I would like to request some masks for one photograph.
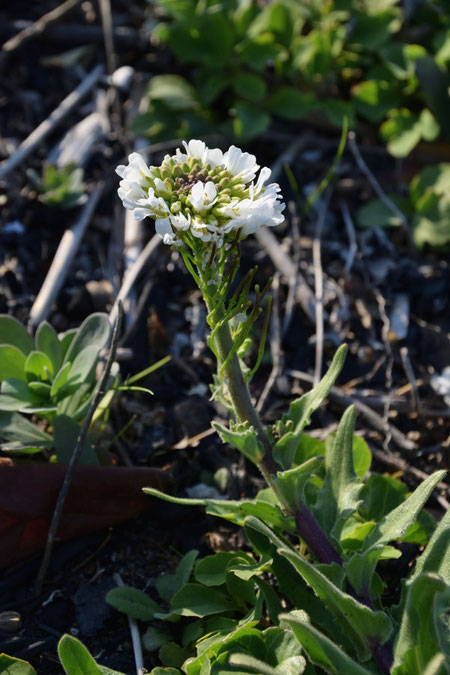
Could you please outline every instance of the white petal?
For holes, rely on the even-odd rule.
[[[217,195],[217,191],[215,185],[212,181],[209,181],[205,184],[204,191],[207,202],[210,203],[215,199]]]
[[[223,164],[223,152],[219,148],[211,149],[207,148],[203,160],[205,164],[209,163],[213,167],[215,167]]]
[[[144,219],[149,216],[153,216],[150,210],[145,208],[137,207],[139,208],[134,208],[133,213],[135,220],[140,221]]]
[[[190,195],[190,201],[193,209],[197,212],[201,212],[204,207],[204,186],[203,182],[199,181],[191,188]]]
[[[146,175],[151,175],[148,167],[142,156],[138,152],[134,152],[129,155],[128,160],[130,165],[135,165],[137,169]]]
[[[190,214],[188,214],[188,219],[184,214],[180,213],[175,215],[171,215],[170,218],[172,225],[176,230],[188,230],[190,223]]]
[[[259,166],[256,162],[255,156],[246,152],[244,153],[240,149],[233,145],[232,145],[224,156],[224,164],[233,176],[241,176],[244,183],[254,179]]]
[[[167,187],[165,183],[159,178],[155,178],[154,181],[155,187],[158,192],[162,192],[163,194],[170,195],[170,191]]]
[[[187,144],[184,140],[183,144],[186,149],[188,156],[203,160],[202,159],[206,149],[206,145],[203,141],[199,140],[192,139]]]
[[[173,235],[173,232],[169,218],[158,218],[155,222],[155,229],[157,234],[162,238],[167,234]]]
[[[264,184],[269,178],[271,174],[271,170],[267,167],[263,167],[260,172],[259,176],[254,189],[254,194],[257,195],[261,192],[262,189]]]

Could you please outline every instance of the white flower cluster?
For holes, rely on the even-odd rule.
[[[166,155],[161,165],[148,167],[139,153],[130,153],[128,165],[119,165],[116,170],[121,179],[118,193],[125,208],[132,210],[136,219],[140,220],[148,216],[155,220],[156,231],[167,245],[180,245],[191,237],[207,242],[213,242],[220,248],[227,239],[235,238],[235,233],[239,231],[239,238],[243,238],[264,226],[275,226],[282,222],[284,205],[280,200],[280,189],[277,183],[265,184],[271,173],[270,168],[262,168],[257,179],[258,165],[254,156],[232,145],[225,154],[219,149],[209,149],[200,139],[183,142],[185,153],[178,150],[174,156]]]

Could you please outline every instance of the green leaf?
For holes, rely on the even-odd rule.
[[[275,460],[280,464],[283,469],[290,469],[296,451],[296,447],[301,433],[305,427],[310,422],[311,416],[320,406],[324,401],[337,378],[343,366],[347,350],[347,345],[342,345],[337,351],[327,372],[317,386],[300,398],[291,403],[288,413],[283,416],[281,422],[281,429],[286,430],[282,437],[278,440],[274,447],[273,455]]]
[[[445,163],[427,167],[418,175],[413,178],[410,185],[410,193],[416,212],[413,222],[413,233],[416,244],[421,247],[427,244],[438,248],[445,247],[450,241],[450,163]]]
[[[353,458],[354,470],[359,479],[362,481],[369,470],[372,462],[372,453],[366,441],[360,436],[354,435],[353,440]]]
[[[237,449],[249,459],[256,464],[260,463],[264,456],[265,451],[259,439],[255,428],[251,426],[247,423],[237,424],[232,428],[229,429],[223,425],[217,422],[213,422],[212,425],[216,430],[223,442],[228,443],[233,447]]]
[[[250,139],[264,132],[268,127],[270,123],[270,115],[260,108],[248,102],[242,101],[236,101],[233,105],[230,111],[233,118],[233,132],[237,137],[245,139]]]
[[[372,472],[362,491],[363,503],[360,508],[361,515],[367,520],[372,521],[379,521],[392,510],[404,502],[406,498],[408,490],[406,485],[400,481],[390,476],[380,474]]]
[[[146,631],[142,637],[142,644],[144,649],[149,652],[158,650],[162,645],[166,643],[171,641],[173,637],[172,633],[168,630],[164,628],[154,627],[149,627]]]
[[[181,667],[184,662],[191,654],[191,649],[187,647],[181,647],[172,641],[173,642],[168,642],[161,647],[159,651],[159,659],[165,666],[176,667]]]
[[[427,664],[439,651],[439,643],[438,630],[436,624],[439,620],[436,609],[437,598],[445,591],[446,585],[442,578],[432,573],[422,573],[416,577],[409,587],[407,598],[399,633],[396,640],[394,652],[394,663],[391,671],[393,675],[422,675]]]
[[[360,207],[356,213],[356,222],[361,227],[367,228],[394,227],[400,226],[402,223],[401,219],[396,215],[379,199],[374,199],[367,202]],[[410,205],[408,204],[408,200],[403,200],[395,195],[389,195],[393,202],[404,212],[410,209]]]
[[[64,464],[69,464],[77,443],[78,437],[81,431],[81,426],[73,419],[66,415],[57,415],[53,421],[53,427],[54,445],[58,462]],[[87,437],[84,442],[82,451],[78,461],[78,465],[98,465],[99,463],[95,453]]]
[[[412,150],[422,138],[428,141],[434,140],[437,136],[439,132],[439,126],[429,110],[424,109],[419,116],[412,113],[406,108],[394,109],[389,112],[388,119],[384,122],[380,128],[380,132],[383,138],[387,143],[388,150],[394,157],[404,157],[409,154]]]
[[[85,319],[77,331],[74,337],[70,335],[66,338],[71,341],[64,358],[64,362],[73,362],[75,358],[81,351],[87,347],[95,348],[99,351],[107,345],[111,333],[111,329],[107,315],[103,313],[93,313]],[[63,352],[65,346],[63,337],[62,344]]]
[[[13,317],[4,314],[0,314],[0,335],[3,344],[11,345],[17,348],[26,356],[34,347],[33,341],[22,324]]]
[[[292,530],[291,519],[286,518],[279,507],[264,501],[245,501],[198,499],[178,498],[161,492],[153,488],[142,488],[145,493],[159,498],[172,503],[191,506],[204,506],[206,509],[206,513],[221,517],[234,523],[239,525],[243,525],[247,515],[255,515],[276,528]]]
[[[281,672],[284,675],[299,675],[304,672],[306,665],[305,659],[301,656],[290,657],[281,663],[282,669],[273,667],[262,661],[251,656],[244,654],[235,653],[230,656],[229,661],[230,665],[246,668],[246,672],[256,673],[259,675],[280,675]]]
[[[1,653],[0,656],[0,675],[37,675],[35,669],[27,662],[17,658]]]
[[[365,549],[368,550],[374,546],[383,545],[395,540],[401,539],[407,529],[416,519],[420,510],[437,484],[444,479],[446,472],[442,470],[435,472],[419,485],[406,501],[401,504],[382,519],[373,530],[365,542]]]
[[[392,632],[392,623],[388,615],[380,611],[373,611],[339,588],[315,566],[309,562],[293,549],[286,548],[286,544],[280,539],[261,521],[250,516],[246,521],[246,525],[253,528],[267,536],[277,547],[279,554],[285,557],[299,573],[306,583],[312,587],[316,595],[323,600],[327,607],[344,627],[351,633],[360,659],[364,660],[370,657],[371,653],[369,648],[373,641],[386,642]]]
[[[266,105],[267,109],[274,114],[280,117],[291,120],[299,120],[306,116],[313,108],[316,103],[316,99],[312,94],[306,93],[301,93],[297,88],[286,86],[281,86],[274,91]]]
[[[110,590],[106,595],[106,602],[118,610],[133,618],[145,621],[149,621],[153,619],[155,613],[162,613],[162,608],[144,592],[130,586],[124,585]]]
[[[155,584],[157,590],[161,598],[167,602],[169,602],[173,596],[190,578],[198,552],[197,550],[192,550],[183,556],[178,565],[175,574],[163,574],[158,577]]]
[[[413,80],[415,72],[415,61],[426,55],[426,50],[423,46],[416,44],[403,44],[399,42],[391,42],[380,49],[380,57],[396,80],[405,81],[409,81]]]
[[[280,56],[280,46],[274,43],[274,36],[266,33],[252,39],[246,40],[240,45],[237,48],[242,62],[247,64],[256,70],[262,71],[267,66],[268,62],[275,60]]]
[[[175,22],[171,25],[170,36],[170,45],[177,56],[183,63],[193,63],[210,65],[214,64],[217,69],[230,61],[233,48],[233,25],[222,12],[196,12],[192,5],[188,17],[181,22]]]
[[[94,346],[88,346],[78,353],[74,359],[65,385],[64,392],[68,391],[72,391],[87,380],[93,373],[98,359],[98,347]]]
[[[340,548],[341,531],[345,522],[357,509],[361,502],[360,495],[363,485],[355,474],[353,463],[353,440],[356,415],[355,409],[352,405],[345,412],[340,423],[335,437],[327,445],[327,467],[325,480],[323,486],[319,492],[314,511],[316,516],[327,534],[331,537]]]
[[[66,383],[72,366],[72,364],[67,362],[60,369],[56,374],[52,383],[50,394],[51,399],[57,396]]]
[[[305,612],[299,610],[286,614],[280,614],[280,621],[287,623],[312,662],[317,665],[324,668],[326,672],[338,675],[370,675],[370,671],[366,670],[352,659],[331,640],[311,625]]]
[[[323,457],[312,457],[300,465],[289,470],[278,472],[275,482],[284,500],[289,507],[297,507],[300,501],[304,501],[304,487],[306,483],[311,477],[323,464]]]
[[[253,73],[245,72],[240,72],[232,80],[234,90],[237,94],[250,101],[257,102],[263,100],[267,92],[267,85],[262,77]]]
[[[302,464],[312,457],[319,457],[324,460],[326,452],[325,443],[324,441],[304,433],[302,433],[299,440],[295,453],[294,461],[294,465],[298,465]]]
[[[430,194],[434,193],[437,195],[442,196],[450,190],[450,163],[442,163],[431,166],[428,166],[412,179],[410,185],[410,193],[412,201],[417,210],[423,211],[426,206]]]
[[[24,370],[28,381],[37,380],[49,382],[52,378],[54,373],[54,367],[52,362],[48,356],[44,353],[39,351],[31,351],[26,360]]]
[[[0,398],[0,410],[7,411],[26,411],[29,409],[35,409],[41,407],[46,404],[41,397],[31,390],[30,391],[29,385],[22,380],[14,378],[8,378],[2,382]]]
[[[328,99],[322,99],[319,103],[317,107],[325,113],[332,124],[339,129],[343,129],[343,128],[347,121],[348,125],[350,128],[354,127],[355,121],[353,107],[353,103],[337,99],[330,98]]]
[[[381,519],[376,525],[366,539],[363,546],[363,551],[354,555],[344,566],[348,574],[350,582],[357,593],[363,596],[369,595],[374,572],[385,545],[392,541],[396,541],[402,538],[408,529],[415,521],[421,509],[432,491],[439,481],[443,479],[446,471],[438,471],[430,476],[412,493],[410,497]]]
[[[28,383],[28,389],[33,393],[40,397],[41,399],[48,400],[50,399],[51,388],[50,384],[42,382],[34,381]]]
[[[354,12],[353,19],[356,23],[350,35],[350,42],[364,51],[371,50],[377,50],[384,44],[391,39],[391,34],[397,32],[401,26],[401,19],[396,11],[390,10],[382,10],[372,15],[366,12]]]
[[[449,80],[447,71],[442,67],[429,55],[426,55],[416,61],[416,73],[427,104],[433,113],[441,129],[449,139],[450,136],[450,105],[448,93]]]
[[[61,334],[60,340],[62,355],[64,361],[69,348],[71,345],[78,331],[77,329],[70,329]]]
[[[448,660],[444,654],[438,653],[431,659],[423,671],[423,675],[443,675],[445,672],[446,665],[448,662]]]
[[[6,412],[0,411],[0,438],[12,441],[17,441],[29,445],[43,445],[46,447],[53,447],[53,441],[52,437],[27,419],[21,415],[14,412]]]
[[[69,675],[101,675],[101,671],[91,654],[83,644],[77,639],[68,635],[64,635],[58,643],[58,654],[65,671]]]
[[[15,378],[26,381],[26,376],[24,370],[25,369],[26,357],[24,353],[16,347],[9,344],[0,344],[0,381],[10,378]]]
[[[147,91],[147,95],[150,100],[163,100],[165,104],[171,109],[176,110],[183,110],[197,107],[197,104],[194,88],[183,77],[173,74],[152,76]]]
[[[353,99],[356,112],[370,121],[376,123],[382,121],[389,110],[398,106],[401,102],[401,97],[393,90],[392,83],[385,80],[365,80],[355,86],[352,90]]]
[[[421,573],[432,572],[438,573],[449,586],[450,584],[450,510],[447,510],[441,520],[429,541],[424,551],[417,561],[412,574],[407,581],[407,585],[413,582]]]
[[[171,609],[172,613],[184,616],[196,616],[201,617],[224,612],[231,611],[236,609],[234,602],[222,592],[196,583],[187,583],[176,593],[171,602]]]
[[[195,566],[195,570],[194,574],[196,581],[206,586],[219,586],[225,583],[226,581],[228,566],[235,557],[239,559],[239,552],[231,552],[224,551],[202,558]]]
[[[36,332],[35,340],[37,349],[41,352],[45,353],[50,359],[53,366],[52,373],[57,373],[61,367],[62,361],[62,350],[60,341],[55,330],[44,320],[39,326]]]

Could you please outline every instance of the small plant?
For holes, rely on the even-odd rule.
[[[100,352],[108,343],[110,336],[110,325],[106,314],[96,313],[89,316],[78,329],[72,329],[59,336],[46,321],[39,324],[34,341],[22,325],[15,318],[5,315],[0,315],[0,332],[2,343],[0,347],[0,439],[3,451],[12,454],[31,454],[44,451],[55,451],[57,461],[67,463],[75,446],[82,422],[87,413],[94,394]],[[118,385],[119,367],[114,363],[104,398],[95,414],[96,421],[110,404],[115,393],[113,387]],[[99,463],[99,458],[87,439],[81,458],[82,463]],[[39,422],[31,421],[30,416]]]
[[[83,180],[83,169],[78,167],[74,164],[70,164],[60,169],[49,163],[45,163],[41,179],[35,172],[29,171],[29,175],[39,191],[39,200],[47,205],[60,207],[66,209],[77,207],[82,205],[87,201],[86,186]]]
[[[267,129],[273,117],[296,121],[317,112],[340,128],[344,114],[353,126],[357,120],[365,120],[379,127],[381,136],[393,156],[405,156],[422,140],[428,141],[449,136],[449,19],[444,2],[403,5],[394,0],[379,3],[372,0],[357,0],[301,3],[294,0],[272,0],[263,4],[252,0],[153,0],[157,18],[152,27],[152,39],[168,45],[181,67],[181,73],[152,77],[148,90],[148,111],[135,119],[135,133],[146,133],[154,139],[192,136],[221,132],[242,139],[257,137]]]
[[[233,287],[240,261],[239,241],[263,226],[274,226],[283,219],[278,184],[266,184],[271,172],[257,165],[255,157],[232,146],[226,153],[192,140],[173,156],[166,156],[160,167],[147,167],[140,155],[131,154],[129,165],[119,167],[121,199],[137,218],[152,217],[163,241],[179,252],[202,294],[208,309],[209,345],[219,364],[211,391],[232,413],[229,427],[214,422],[218,434],[257,466],[268,485],[254,500],[235,501],[178,499],[147,488],[146,493],[174,502],[206,507],[207,512],[243,526],[254,552],[219,553],[194,563],[195,551],[184,557],[175,574],[157,581],[157,589],[168,609],[135,589],[121,588],[109,593],[108,600],[123,611],[141,619],[177,622],[180,616],[200,618],[177,632],[181,645],[166,637],[174,632],[156,625],[148,633],[148,644],[161,647],[160,656],[169,669],[155,668],[154,675],[177,673],[177,666],[188,675],[224,675],[228,673],[315,673],[317,667],[333,674],[391,673],[397,675],[444,674],[450,651],[445,637],[450,583],[448,563],[450,531],[448,514],[443,518],[403,585],[398,606],[383,600],[382,560],[399,558],[402,552],[391,544],[405,540],[425,545],[434,526],[421,510],[433,489],[446,473],[440,470],[431,476],[408,497],[400,483],[372,475],[366,484],[363,479],[370,464],[370,452],[364,442],[354,437],[355,408],[345,411],[338,429],[324,444],[303,434],[313,412],[324,402],[343,365],[347,348],[340,347],[320,384],[291,404],[288,412],[271,427],[264,427],[251,401],[248,386],[263,356],[265,329],[253,368],[242,363],[250,332],[260,314],[268,287],[250,289],[256,270],[251,270]],[[197,653],[186,658],[194,640]]]
[[[407,218],[411,220],[414,240],[417,246],[421,248],[427,245],[439,250],[447,250],[450,243],[450,163],[445,163],[425,168],[411,180],[408,197],[399,199],[396,195],[391,195],[391,199],[398,205]],[[379,199],[374,199],[360,208],[357,214],[357,223],[362,227],[370,228],[375,227],[394,227],[401,224],[399,218],[393,214]]]

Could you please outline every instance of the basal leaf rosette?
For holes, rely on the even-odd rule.
[[[258,166],[255,156],[241,150],[233,145],[224,153],[219,148],[210,149],[200,140],[183,141],[185,153],[178,148],[174,156],[166,155],[161,165],[148,167],[141,155],[135,153],[129,154],[129,165],[119,165],[116,170],[121,179],[118,193],[125,208],[132,210],[135,218],[141,220],[148,216],[154,219],[156,231],[166,244],[176,247],[186,246],[198,250],[199,241],[219,249],[238,239],[242,239],[264,226],[274,226],[282,223],[284,206],[279,195],[280,189],[277,183],[266,184],[271,174],[270,168]]]

